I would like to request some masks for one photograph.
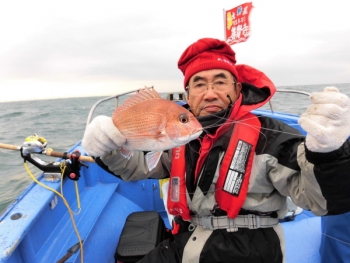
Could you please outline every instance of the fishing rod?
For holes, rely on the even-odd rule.
[[[41,153],[37,152],[35,153],[43,154],[49,156],[56,157],[64,159],[70,159],[72,154],[63,152],[57,152],[50,148],[49,148],[44,151],[40,152]],[[0,143],[0,148],[19,151],[21,150],[22,146],[13,145],[9,144]],[[79,160],[81,161],[88,162],[95,162],[93,158],[90,156],[80,156]]]
[[[43,171],[46,179],[54,181],[58,180],[58,175],[62,170],[62,166],[65,167],[64,171],[64,175],[73,180],[77,181],[80,177],[80,170],[82,166],[89,167],[82,162],[95,162],[93,158],[89,156],[84,156],[77,150],[71,153],[65,152],[59,152],[47,147],[47,140],[35,134],[26,138],[22,146],[13,145],[0,143],[0,148],[11,150],[16,150],[21,152],[21,156],[24,160],[24,162],[28,161],[38,168]],[[63,159],[63,162],[48,162],[41,159],[34,154],[41,154],[49,156],[56,157]]]

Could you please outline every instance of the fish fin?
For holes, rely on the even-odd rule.
[[[133,151],[128,150],[124,148],[120,148],[120,152],[123,157],[129,160],[133,155]]]
[[[123,105],[117,108],[118,111],[123,110],[132,106],[136,105],[141,102],[146,100],[157,99],[161,99],[161,97],[153,88],[149,88],[145,87],[145,89],[141,89],[124,101]]]
[[[157,151],[159,152],[148,152],[145,156],[149,171],[151,171],[155,166],[156,168],[157,163],[158,163],[161,156],[163,152],[161,151]]]

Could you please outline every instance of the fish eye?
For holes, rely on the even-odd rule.
[[[182,113],[179,117],[179,121],[182,123],[187,123],[189,121],[189,117],[187,115],[183,114]]]

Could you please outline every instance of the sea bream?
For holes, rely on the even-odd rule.
[[[126,158],[130,158],[134,151],[147,151],[146,160],[149,170],[153,169],[158,162],[163,151],[181,146],[199,137],[203,130],[202,126],[191,112],[172,101],[162,98],[154,89],[146,88],[139,91],[126,100],[123,104],[114,111],[112,118],[114,124],[126,139],[126,143],[121,146],[121,153]]]

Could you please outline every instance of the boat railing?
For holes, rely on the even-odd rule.
[[[296,90],[290,90],[280,89],[275,90],[279,93],[294,93],[303,95],[310,96],[310,93]],[[274,112],[273,107],[272,101],[270,99],[269,101],[269,105],[271,112]]]
[[[96,102],[91,108],[89,112],[86,124],[86,127],[92,120],[92,118],[97,107],[102,103],[108,101],[112,99],[115,99],[115,106],[118,107],[119,101],[119,97],[131,94],[136,92],[139,90],[132,90],[134,91],[130,91],[112,96],[101,99]],[[186,100],[186,97],[185,92],[171,92],[167,93],[167,99],[174,101],[182,101]]]
[[[86,127],[91,122],[93,115],[97,107],[102,103],[108,101],[112,99],[115,99],[116,101],[116,107],[118,106],[119,98],[120,96],[127,95],[136,91],[130,91],[128,92],[127,92],[120,94],[104,98],[97,101],[91,108],[89,112],[86,124]]]
[[[96,109],[101,103],[114,99],[116,100],[116,108],[118,105],[119,101],[119,97],[133,93],[139,91],[137,90],[132,90],[134,91],[130,91],[116,95],[108,97],[101,99],[94,104],[90,110],[89,114],[87,119],[86,126],[91,122],[93,115]],[[167,95],[167,99],[175,101],[177,100],[181,101],[186,100],[186,94],[183,92],[169,92]],[[308,96],[310,96],[310,93],[305,92],[296,90],[292,90],[278,89],[277,92],[282,93],[293,93],[300,94]],[[269,104],[271,112],[274,112],[272,102],[270,99]]]

